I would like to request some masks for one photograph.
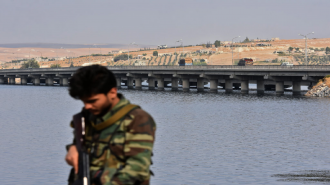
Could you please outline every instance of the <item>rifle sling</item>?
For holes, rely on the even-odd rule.
[[[92,122],[92,126],[98,131],[108,127],[116,122],[122,118],[126,115],[131,111],[134,109],[139,107],[138,105],[130,104],[128,104],[115,113],[115,114],[105,121],[96,125]]]

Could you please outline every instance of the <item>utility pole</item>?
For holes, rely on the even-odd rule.
[[[180,42],[182,39],[175,41],[175,53],[177,56],[176,49],[176,42]]]
[[[182,39],[181,40],[181,41],[183,49],[183,53],[182,53],[184,56],[184,47]]]
[[[240,37],[241,36],[236,36],[238,37],[234,37],[232,40],[232,66],[233,64],[233,40]]]
[[[305,39],[305,61],[306,67],[308,65],[307,60],[307,38],[308,40],[307,36],[310,34],[314,34],[314,32],[310,32],[312,33],[305,34],[307,35],[297,34],[304,37]]]
[[[129,62],[129,58],[130,60],[129,55],[129,45],[133,45],[138,46],[134,43],[136,42],[131,42],[133,43],[128,44],[128,64]]]

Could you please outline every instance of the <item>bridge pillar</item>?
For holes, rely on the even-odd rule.
[[[197,92],[203,92],[204,90],[204,79],[202,78],[198,78],[197,81]]]
[[[148,89],[150,90],[154,90],[155,88],[155,82],[154,78],[148,78]]]
[[[21,80],[21,85],[27,85],[27,78],[26,77],[22,77]]]
[[[46,86],[53,86],[54,85],[53,80],[54,80],[53,77],[47,77],[46,80]]]
[[[60,79],[60,85],[63,86],[68,86],[68,78],[66,77],[64,77]]]
[[[276,81],[276,95],[283,95],[284,93],[284,81]]]
[[[120,89],[121,87],[121,77],[116,77],[117,89]]]
[[[233,85],[232,80],[226,79],[225,82],[225,91],[226,93],[230,93],[233,92]]]
[[[40,85],[40,78],[34,78],[33,81],[34,85],[38,85],[36,86]]]
[[[171,82],[172,86],[172,91],[177,91],[178,89],[178,78],[172,78],[172,84]]]
[[[210,79],[210,92],[218,92],[218,79]]]
[[[127,88],[130,89],[134,89],[133,84],[133,78],[131,77],[127,77]]]
[[[183,78],[182,81],[183,91],[185,92],[189,91],[190,86],[189,82],[189,78]]]
[[[157,90],[161,91],[164,90],[164,78],[158,78],[157,81],[158,82],[157,85]]]
[[[248,94],[249,92],[249,81],[247,80],[242,80],[241,83],[241,93],[244,94]]]
[[[301,95],[301,82],[299,81],[295,81],[291,82],[293,83],[293,95]]]
[[[15,78],[9,78],[9,84],[14,85],[15,83]]]
[[[135,89],[137,90],[141,90],[142,88],[142,82],[141,78],[135,78]]]
[[[257,80],[257,94],[264,94],[265,88],[264,81],[262,80]]]

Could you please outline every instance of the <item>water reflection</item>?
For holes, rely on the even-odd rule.
[[[294,173],[284,174],[276,174],[272,176],[274,177],[281,178],[277,181],[292,182],[330,182],[330,171],[328,170],[307,170],[305,171],[299,171]]]

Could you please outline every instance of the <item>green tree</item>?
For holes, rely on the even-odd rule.
[[[326,51],[325,49],[326,53],[326,54],[330,54],[330,47],[326,47]]]
[[[126,54],[121,54],[114,57],[114,62],[116,62],[120,60],[128,60],[128,55]],[[130,55],[130,60],[132,57],[132,55]]]
[[[290,54],[292,52],[294,48],[290,46],[288,49]]]
[[[143,52],[143,56],[146,56],[148,54],[144,53]]]
[[[250,42],[250,41],[247,36],[246,39],[242,42],[245,43]]]
[[[23,63],[21,67],[21,69],[30,68],[40,68],[40,66],[38,62],[34,59],[32,59],[28,60],[28,61]]]
[[[73,62],[71,62],[70,67],[74,67]]]
[[[49,67],[52,68],[61,68],[61,65],[59,64],[53,64]]]
[[[299,51],[299,48],[295,48],[296,51]]]
[[[208,43],[207,41],[206,48],[208,48],[212,47],[212,45],[209,41]]]
[[[153,56],[158,56],[158,51],[153,51]]]
[[[216,40],[214,43],[215,47],[220,47],[220,43],[221,44],[219,40]]]

